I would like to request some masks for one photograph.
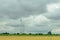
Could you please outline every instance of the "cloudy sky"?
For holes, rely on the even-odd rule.
[[[0,33],[4,32],[15,33],[19,32],[20,34],[20,32],[31,33],[47,33],[48,31],[52,31],[52,33],[60,33],[60,0],[0,0]]]

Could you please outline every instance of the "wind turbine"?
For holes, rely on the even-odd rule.
[[[25,27],[23,23],[22,18],[20,19],[21,25],[20,34],[21,32],[21,34],[25,32]]]

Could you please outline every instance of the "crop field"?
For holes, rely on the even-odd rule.
[[[60,36],[0,36],[0,40],[60,40]]]

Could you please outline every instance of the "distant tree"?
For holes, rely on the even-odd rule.
[[[48,33],[50,36],[52,34],[50,30]]]
[[[37,34],[40,35],[44,35],[41,33]]]
[[[19,33],[16,34],[19,35]]]
[[[32,35],[32,33],[29,33],[29,35]]]
[[[38,33],[34,34],[37,35],[38,35]]]
[[[22,33],[22,35],[26,35],[26,33]]]
[[[44,35],[41,33],[37,33],[34,35]]]
[[[6,32],[4,33],[1,34],[10,34]]]

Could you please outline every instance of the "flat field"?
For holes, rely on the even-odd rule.
[[[60,40],[60,36],[0,36],[0,40]]]

